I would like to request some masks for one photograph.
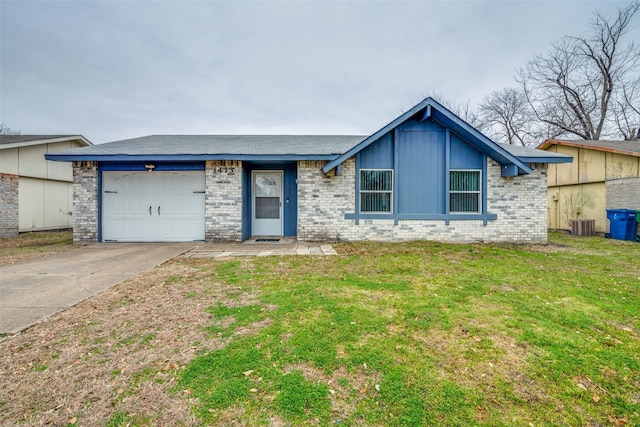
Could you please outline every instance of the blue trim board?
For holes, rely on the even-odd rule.
[[[99,171],[148,171],[146,165],[153,164],[153,171],[180,171],[205,170],[205,162],[162,162],[140,161],[135,162],[99,162]]]
[[[451,134],[449,129],[445,127],[445,212],[450,212],[450,187],[451,153]],[[448,220],[446,225],[449,225]]]
[[[356,155],[356,160],[355,183],[355,212],[360,212],[360,166],[361,160],[359,151]],[[356,225],[360,224],[357,217],[356,219]]]
[[[497,214],[488,213],[486,214],[366,214],[346,213],[344,218],[356,220],[356,225],[358,225],[360,220],[392,219],[396,221],[401,220],[444,220],[448,226],[449,221],[468,220],[483,220],[485,225],[486,225],[488,221],[497,219]]]
[[[395,128],[392,135],[393,169],[394,170],[393,177],[393,213],[396,214],[398,213],[399,198],[399,182],[398,175],[395,171],[399,170],[399,159],[398,148],[399,144],[397,143],[398,137],[398,132],[397,128]],[[396,226],[398,223],[397,218],[394,223]]]
[[[487,154],[483,155],[483,160],[481,176],[482,180],[482,215],[484,216],[488,215],[487,208],[487,200],[488,182],[488,178],[487,173],[488,169],[487,167],[488,161]],[[485,224],[486,226],[486,221]]]
[[[97,187],[97,211],[98,209],[97,216],[97,225],[98,229],[97,236],[97,242],[103,242],[102,235],[102,195],[103,197],[102,188],[103,185],[102,180],[102,171],[100,165],[98,166]]]

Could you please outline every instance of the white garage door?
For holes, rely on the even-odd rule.
[[[102,241],[141,242],[171,242],[204,240],[205,190],[205,176],[203,171],[132,172],[112,171],[104,171],[102,177]]]

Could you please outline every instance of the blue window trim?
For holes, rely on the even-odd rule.
[[[488,220],[497,220],[497,215],[489,213],[485,214],[363,214],[347,213],[345,215],[345,219],[352,219],[356,221],[356,225],[358,225],[360,220],[390,219],[395,221],[396,226],[399,220],[444,220],[447,226],[450,221],[465,220],[482,220],[485,226],[488,222]]]
[[[497,214],[487,212],[487,199],[488,177],[487,173],[488,155],[483,153],[481,173],[482,179],[482,208],[480,213],[450,213],[450,174],[451,132],[447,127],[445,133],[445,165],[446,169],[445,178],[445,208],[447,213],[443,214],[400,214],[397,212],[398,200],[398,189],[400,184],[395,173],[399,166],[397,153],[398,147],[396,143],[397,139],[397,129],[394,129],[393,148],[394,157],[393,204],[393,213],[360,213],[360,151],[355,154],[356,163],[355,184],[355,192],[356,196],[354,213],[346,213],[344,217],[346,219],[355,220],[355,225],[359,225],[359,220],[389,219],[394,220],[394,224],[397,226],[400,220],[443,220],[447,226],[451,221],[468,220],[483,220],[483,225],[487,225],[489,221],[497,220]]]
[[[484,189],[484,174],[482,169],[449,169],[449,179],[452,172],[475,172],[480,174],[480,188],[479,192],[482,197],[482,199],[478,202],[481,203],[480,210],[475,212],[468,212],[458,211],[452,212],[450,208],[451,193],[450,184],[450,178],[448,183],[447,198],[449,202],[447,212],[464,215],[467,214],[482,214],[486,213],[485,204]],[[460,192],[453,192],[456,193],[462,193]]]

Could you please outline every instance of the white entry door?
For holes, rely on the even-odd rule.
[[[252,176],[253,189],[252,218],[253,229],[251,233],[255,236],[283,236],[283,230],[282,200],[283,194],[283,171],[253,171]]]
[[[102,177],[102,241],[139,242],[170,242],[204,240],[205,190],[205,177],[203,171],[134,172],[111,171],[104,171]]]

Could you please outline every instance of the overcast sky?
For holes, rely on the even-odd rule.
[[[371,134],[430,93],[439,92],[452,101],[478,103],[486,94],[514,84],[514,72],[537,53],[547,52],[550,43],[565,34],[583,35],[595,10],[611,16],[628,1],[431,1],[395,2],[173,1],[1,1],[0,122],[25,134],[81,134],[96,144],[152,134]],[[634,25],[631,37],[640,40],[640,25]]]

